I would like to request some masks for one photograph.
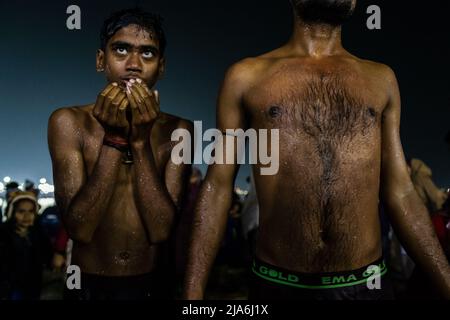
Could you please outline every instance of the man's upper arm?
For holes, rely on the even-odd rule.
[[[234,152],[234,164],[213,164],[209,167],[207,177],[213,181],[220,185],[227,186],[232,185],[238,168],[237,161],[237,153],[236,142],[234,145],[234,151],[225,149],[227,139],[231,139],[236,137],[226,135],[226,130],[230,129],[234,130],[239,129],[246,130],[248,126],[244,112],[243,105],[243,96],[246,89],[251,81],[251,71],[247,65],[246,59],[230,67],[225,76],[218,98],[216,115],[217,129],[223,133],[223,139],[224,149],[223,158],[225,162],[227,152]]]
[[[67,109],[57,109],[50,117],[48,127],[48,139],[49,149],[52,161],[54,182],[55,186],[55,195],[56,201],[62,213],[66,212],[72,200],[85,182],[85,173],[83,156],[81,150],[81,142],[80,131],[77,127],[76,118],[73,110]]]
[[[245,129],[245,125],[243,113],[241,105],[241,100],[243,80],[243,71],[241,66],[235,65],[230,68],[227,73],[223,82],[221,90],[218,98],[217,113],[216,117],[217,123],[217,127],[221,132],[225,133],[226,129]],[[178,207],[180,202],[184,185],[183,173],[187,170],[186,165],[176,165],[169,159],[166,171],[166,185],[172,199]],[[214,179],[219,185],[226,185],[232,183],[237,169],[237,165],[217,165],[213,164],[209,167],[207,176]],[[187,129],[190,133],[191,138],[195,137],[192,122],[182,121],[180,128]],[[222,136],[226,138],[225,134]],[[180,183],[182,180],[183,184]]]
[[[414,191],[414,187],[412,183],[409,175],[400,137],[401,102],[399,88],[394,72],[389,68],[385,75],[388,82],[388,102],[383,112],[382,121],[382,190],[384,198],[388,200],[401,198],[410,192]]]
[[[184,190],[187,185],[187,181],[189,177],[190,169],[191,165],[186,163],[176,164],[171,160],[172,158],[170,156],[166,166],[165,173],[165,181],[166,187],[170,195],[172,200],[177,208],[180,208]],[[189,121],[185,120],[180,120],[177,129],[183,129],[189,131],[192,140],[194,136],[194,130],[193,123]],[[191,164],[193,161],[193,145],[191,142]]]
[[[246,66],[245,59],[244,62],[237,63],[229,68],[226,74],[220,90],[217,106],[217,113],[216,117],[218,129],[223,132],[227,129],[246,129],[247,125],[245,119],[242,103],[244,93],[249,84],[251,78],[249,67]]]

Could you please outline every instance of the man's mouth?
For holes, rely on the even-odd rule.
[[[121,77],[121,80],[125,81],[129,81],[133,79],[133,80],[137,80],[138,79],[142,80],[140,77],[136,76],[128,76],[124,77]]]
[[[129,84],[130,80],[138,81],[136,80],[138,79],[142,81],[142,79],[138,77],[122,77],[121,80],[120,86],[124,88],[126,88],[128,82]]]

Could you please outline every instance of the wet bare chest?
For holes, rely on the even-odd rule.
[[[339,69],[293,68],[280,68],[280,70],[270,73],[248,91],[244,98],[245,109],[250,127],[277,128],[287,133],[303,136],[307,138],[339,141],[350,140],[358,136],[364,136],[380,128],[382,117],[382,113],[386,104],[386,95],[381,86],[370,79],[361,75]]]

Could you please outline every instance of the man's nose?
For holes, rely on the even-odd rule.
[[[134,52],[130,54],[128,60],[127,59],[126,69],[127,71],[140,72],[142,71],[142,64],[141,62],[139,53],[136,53]]]

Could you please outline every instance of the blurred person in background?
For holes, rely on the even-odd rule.
[[[439,294],[433,286],[431,286],[429,280],[424,272],[420,268],[416,266],[408,284],[408,292],[406,298],[413,299],[434,299],[440,299]],[[434,226],[441,245],[449,261],[450,261],[450,198],[448,198],[444,205],[442,210],[433,213],[432,220]]]
[[[1,299],[14,300],[39,300],[42,287],[42,277],[44,266],[49,265],[53,253],[50,241],[36,222],[38,206],[37,200],[33,192],[25,192],[17,191],[9,197],[11,198],[8,204],[7,221],[0,229],[0,291]]]
[[[408,162],[411,179],[418,194],[421,199],[427,208],[430,214],[441,209],[448,196],[446,192],[437,187],[432,178],[432,170],[421,160],[412,158]]]

